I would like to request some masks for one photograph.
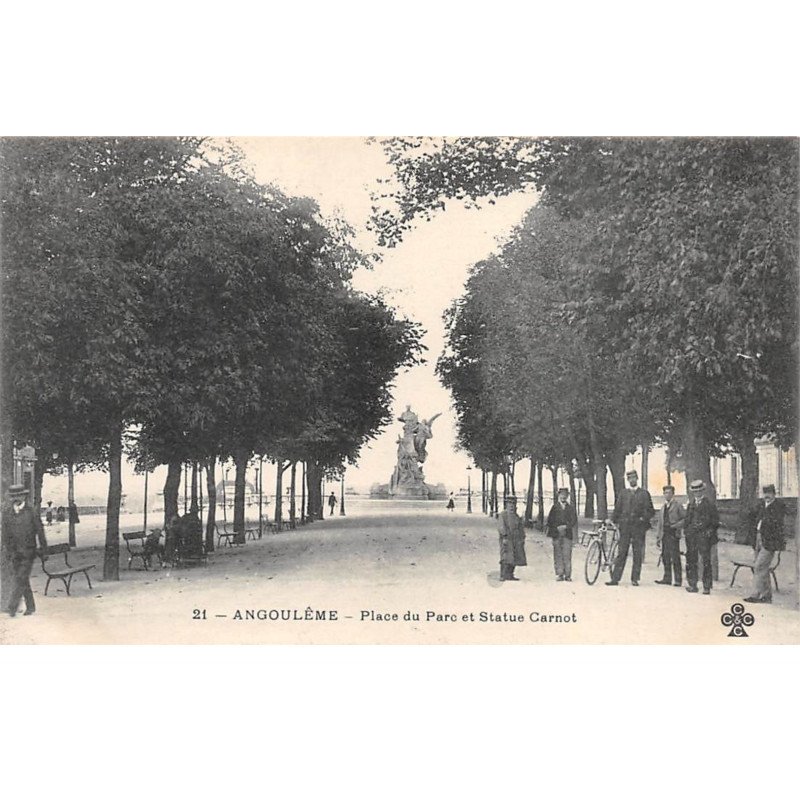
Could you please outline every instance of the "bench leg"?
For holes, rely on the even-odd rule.
[[[92,589],[92,585],[90,579],[88,571],[85,571],[84,573],[87,580],[88,586],[90,590]]]
[[[44,595],[47,596],[47,594],[51,580],[53,580],[49,577],[48,577],[45,588]]]
[[[66,593],[69,597],[70,593],[70,589],[71,575],[69,579],[65,578],[61,579],[64,585]]]
[[[776,594],[779,590],[778,583],[776,574],[774,570],[773,569],[770,573],[775,584],[775,586]]]
[[[740,568],[740,565],[736,565],[734,569],[730,585],[730,587],[733,587],[737,575]]]

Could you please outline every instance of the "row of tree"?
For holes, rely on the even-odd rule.
[[[355,269],[369,262],[352,244],[352,233],[341,221],[323,219],[315,203],[254,182],[240,167],[236,152],[194,138],[6,139],[0,151],[2,194],[3,338],[2,425],[3,480],[10,480],[11,442],[33,444],[38,453],[36,500],[39,504],[44,471],[107,468],[109,480],[104,578],[118,579],[122,457],[128,455],[142,472],[166,463],[165,518],[176,515],[182,464],[202,464],[207,471],[209,503],[207,540],[213,548],[215,462],[231,458],[236,466],[235,529],[244,529],[244,471],[254,455],[276,461],[280,477],[289,464],[305,463],[309,517],[322,516],[321,480],[325,471],[340,470],[389,419],[390,388],[398,369],[417,362],[421,331],[378,298],[354,291],[350,279]]]
[[[472,138],[449,140],[394,139],[381,142],[395,168],[400,187],[379,197],[373,222],[387,246],[396,243],[417,218],[429,216],[451,199],[473,203],[530,187],[540,191],[540,199],[496,255],[474,266],[463,295],[447,313],[448,348],[438,362],[438,372],[452,392],[458,416],[460,443],[484,469],[503,473],[522,456],[580,475],[600,515],[607,513],[606,474],[610,470],[616,491],[624,485],[625,456],[638,448],[663,443],[688,481],[701,478],[713,489],[709,457],[733,451],[742,455],[741,504],[745,511],[757,493],[756,437],[767,436],[784,447],[794,444],[797,420],[798,141],[771,139],[573,139],[543,140]]]

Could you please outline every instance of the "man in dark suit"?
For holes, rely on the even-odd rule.
[[[772,594],[769,570],[775,553],[785,549],[784,519],[785,515],[785,507],[781,500],[777,499],[774,485],[763,486],[763,498],[759,503],[756,513],[756,538],[754,551],[753,588],[749,597],[745,598],[746,602],[756,602],[772,603]]]
[[[547,536],[553,539],[554,565],[557,581],[571,581],[572,555],[572,549],[575,531],[577,527],[577,516],[574,506],[569,503],[569,490],[561,487],[558,491],[558,498],[550,510],[547,520]]]
[[[625,569],[629,548],[633,549],[633,562],[631,574],[631,582],[634,587],[639,585],[645,538],[651,519],[655,512],[649,492],[638,485],[638,473],[633,469],[626,473],[630,488],[623,490],[622,494],[615,504],[612,520],[619,525],[620,531],[618,554],[612,570],[611,579],[606,585],[617,586]]]
[[[706,496],[706,486],[703,480],[694,480],[690,485],[691,498],[686,510],[684,527],[686,543],[686,556],[687,592],[694,593],[698,592],[698,555],[702,558],[703,570],[702,574],[703,594],[709,595],[713,584],[712,559],[712,547],[718,542],[717,531],[719,524],[719,518],[716,506],[710,498]]]
[[[679,545],[681,534],[684,524],[685,512],[681,504],[674,499],[674,487],[664,485],[663,490],[664,504],[658,515],[657,539],[661,546],[662,559],[664,570],[663,578],[654,582],[664,585],[671,585],[674,577],[674,585],[680,587],[682,582],[682,569]]]
[[[26,607],[25,616],[35,613],[35,603],[30,583],[30,575],[36,554],[37,542],[41,548],[47,547],[41,519],[26,502],[28,491],[22,484],[11,485],[8,491],[9,500],[2,514],[2,524],[6,539],[13,583],[6,612],[12,617],[16,615],[20,601],[24,596]]]

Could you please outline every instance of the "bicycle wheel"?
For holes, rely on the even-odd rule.
[[[606,565],[610,571],[612,570],[617,557],[618,547],[618,542],[614,541],[611,547],[608,555],[608,559]]]
[[[601,563],[601,547],[599,542],[596,540],[591,543],[587,552],[585,563],[585,577],[588,584],[593,585],[597,579],[600,571]]]

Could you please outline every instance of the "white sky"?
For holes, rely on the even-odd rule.
[[[496,249],[498,238],[507,235],[537,198],[532,194],[518,193],[479,210],[467,210],[455,202],[430,222],[421,222],[396,249],[381,251],[384,257],[372,271],[357,274],[353,279],[357,288],[372,291],[382,288],[402,314],[423,324],[428,363],[399,375],[394,393],[396,417],[409,403],[422,418],[442,411],[433,428],[434,437],[429,443],[425,474],[427,483],[443,482],[452,490],[465,485],[468,460],[463,453],[455,453],[455,419],[449,395],[434,376],[435,361],[443,349],[443,311],[463,290],[469,267]],[[317,200],[323,214],[339,213],[356,229],[361,249],[374,250],[377,246],[365,226],[371,209],[370,191],[377,178],[391,175],[380,147],[358,138],[296,138],[244,138],[235,140],[244,153],[258,181],[275,183],[291,194],[310,196]],[[357,467],[348,470],[347,484],[365,490],[374,482],[388,482],[395,460],[398,424],[388,428],[363,451]],[[76,475],[77,500],[94,496],[97,503],[104,503],[107,481],[105,474]],[[66,501],[66,478],[47,477],[43,488],[44,500],[53,499],[56,506]],[[143,479],[126,467],[123,476],[123,490],[134,504],[143,491]],[[162,489],[166,469],[160,468],[150,481],[150,495]],[[265,471],[265,480],[274,482],[274,470]]]

